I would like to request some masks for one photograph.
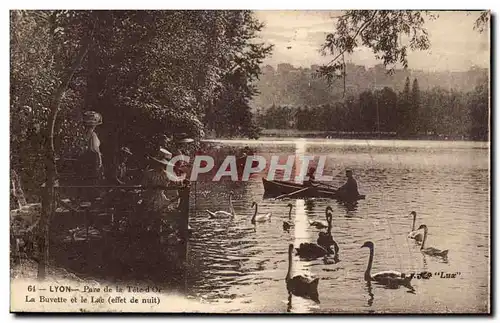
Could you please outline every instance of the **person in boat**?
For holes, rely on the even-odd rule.
[[[312,187],[316,187],[320,184],[316,181],[315,176],[316,168],[314,167],[310,167],[308,170],[307,174],[308,180],[304,181],[304,186]]]
[[[84,146],[84,150],[80,158],[80,173],[84,181],[94,185],[101,181],[104,177],[102,159],[102,155],[100,149],[101,142],[100,141],[95,130],[97,126],[102,124],[102,115],[93,111],[85,111],[83,118],[83,122],[85,126]]]
[[[347,171],[346,169],[346,174],[347,180],[345,184],[338,189],[338,192],[345,195],[350,196],[357,196],[359,195],[357,182],[356,181],[353,176],[353,171],[349,169]]]

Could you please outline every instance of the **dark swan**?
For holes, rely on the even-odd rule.
[[[328,224],[327,232],[319,232],[317,242],[318,245],[326,249],[332,246],[333,246],[333,250],[336,256],[338,255],[339,251],[339,247],[337,243],[333,238],[331,233],[332,227],[332,216],[331,214],[327,214],[327,218]]]
[[[292,219],[291,214],[293,206],[290,202],[287,206],[288,208],[289,206],[289,211],[288,218],[289,216],[289,221],[283,221],[283,230],[288,231],[291,227],[295,226],[294,225],[291,220]]]

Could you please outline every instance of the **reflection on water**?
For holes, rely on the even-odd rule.
[[[326,199],[292,200],[263,199],[263,190],[260,174],[245,182],[234,182],[224,178],[222,182],[200,181],[194,185],[197,193],[190,217],[190,224],[193,229],[189,244],[188,294],[211,304],[214,311],[257,312],[261,313],[286,312],[300,313],[309,312],[353,313],[385,312],[471,312],[484,311],[488,308],[489,228],[489,160],[488,145],[472,143],[392,141],[301,141],[285,140],[278,143],[247,142],[262,156],[295,154],[328,155],[325,172],[334,176],[332,185],[339,187],[345,181],[344,168],[353,168],[361,194],[366,194],[366,199],[350,205]],[[323,220],[326,206],[333,207],[333,222],[332,235],[339,245],[341,262],[329,261],[321,258],[311,261],[305,261],[293,256],[294,272],[320,278],[318,289],[321,304],[295,296],[289,297],[285,283],[288,261],[288,243],[298,245],[302,242],[316,242],[320,230],[309,225],[309,220]],[[406,288],[390,289],[366,283],[363,278],[368,255],[359,248],[368,239],[377,246],[373,271],[394,270],[406,272],[462,272],[456,279],[429,278],[412,280],[415,295],[406,292]],[[418,212],[417,225],[426,224],[429,228],[429,246],[451,250],[448,262],[423,255],[416,244],[406,238],[411,228],[411,219],[407,216],[412,209]],[[229,211],[228,194],[231,190],[235,193],[233,201],[236,214],[234,219],[209,219],[204,209]],[[251,201],[259,202],[259,213],[272,212],[271,222],[250,224],[252,213]],[[295,224],[287,231],[283,230],[283,220]],[[225,141],[222,146],[234,145],[241,146],[239,142]],[[291,221],[288,216],[290,202],[294,204]],[[465,285],[468,293],[462,292]]]
[[[367,304],[370,308],[373,304],[374,298],[373,290],[371,285],[371,281],[367,281],[366,283],[366,287],[367,293],[369,298],[368,299]]]
[[[351,217],[355,215],[356,213],[357,207],[359,203],[358,201],[336,201],[338,204],[340,206],[345,210],[346,216]]]

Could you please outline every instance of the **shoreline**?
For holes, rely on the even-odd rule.
[[[334,140],[387,140],[410,141],[432,141],[455,142],[482,142],[486,143],[492,140],[488,138],[477,138],[455,135],[430,135],[425,134],[402,136],[395,133],[383,132],[379,133],[367,132],[346,132],[302,130],[288,129],[263,129],[259,138],[257,139],[252,139],[245,137],[207,137],[202,140],[243,140],[254,141],[274,139],[280,140],[287,139],[311,139]]]
[[[262,136],[258,139],[251,139],[244,137],[222,137],[216,138],[210,137],[199,140],[203,143],[238,142],[248,144],[263,142],[290,143],[290,144],[294,143],[298,140],[310,140],[310,144],[319,143],[333,143],[341,141],[348,141],[355,142],[360,141],[364,142],[368,141],[379,142],[417,142],[421,143],[430,142],[443,144],[448,143],[452,145],[460,143],[464,144],[467,143],[474,143],[489,146],[491,140],[474,140],[470,139],[458,140],[454,140],[438,138],[405,139],[401,138],[366,138],[340,137],[326,138],[318,136],[312,136],[308,137],[302,136],[269,136]]]

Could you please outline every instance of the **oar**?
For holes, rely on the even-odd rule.
[[[291,193],[281,195],[275,198],[276,199],[284,198],[285,197],[289,197],[293,195],[295,195],[302,192],[307,190],[311,188],[314,188],[312,187],[307,187],[293,192]]]
[[[336,190],[338,189],[334,186],[322,183],[318,183],[318,184],[326,187],[331,188],[335,190]]]

